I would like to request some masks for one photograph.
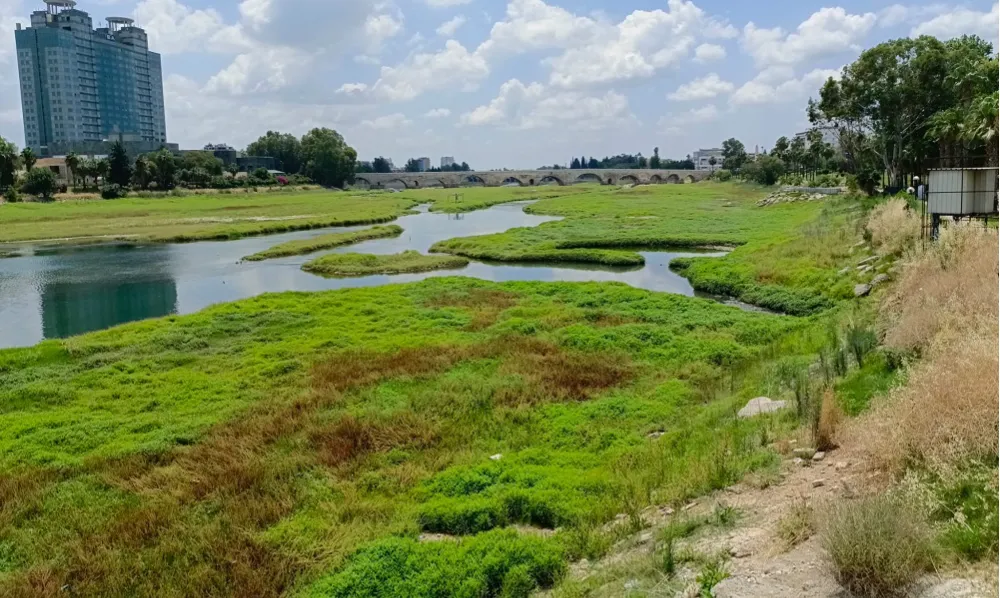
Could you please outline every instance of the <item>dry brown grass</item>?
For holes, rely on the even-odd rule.
[[[826,451],[837,448],[836,434],[843,418],[843,414],[834,392],[829,389],[824,392],[821,402],[814,437],[816,450]]]
[[[901,254],[915,245],[920,236],[920,217],[913,211],[908,209],[906,201],[901,199],[891,199],[872,210],[866,226],[872,236],[872,242],[874,247],[884,254]]]
[[[398,448],[426,449],[436,444],[441,436],[439,427],[434,423],[427,420],[412,412],[406,411],[377,419],[359,419],[350,414],[344,414],[336,421],[311,431],[310,438],[317,450],[323,463],[335,467],[368,454]]]
[[[897,473],[914,461],[933,467],[973,458],[997,459],[1000,384],[998,380],[998,243],[996,231],[984,232],[981,226],[954,226],[944,231],[939,242],[907,263],[897,286],[881,307],[887,346],[919,352],[925,357],[911,370],[907,384],[895,390],[887,400],[858,421],[851,434],[879,468]]]
[[[521,393],[501,399],[508,404],[529,404],[557,400],[585,400],[602,391],[624,383],[635,375],[634,367],[625,356],[606,353],[587,353],[575,351],[563,352],[554,345],[538,344],[532,347],[524,347],[511,353],[505,361],[505,369],[524,378],[528,384]]]

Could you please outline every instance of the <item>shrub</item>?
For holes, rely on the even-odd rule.
[[[925,519],[912,504],[894,495],[884,494],[832,506],[823,529],[823,543],[831,559],[836,578],[846,589],[859,596],[880,597],[901,594],[931,563],[931,550],[932,542]]]
[[[759,157],[755,160],[747,162],[741,170],[741,175],[747,180],[763,185],[774,185],[784,173],[785,165],[783,161],[775,156],[765,155]]]
[[[31,169],[26,176],[24,181],[21,186],[21,191],[28,194],[36,196],[44,200],[51,200],[54,194],[57,190],[57,181],[56,174],[47,168],[36,167]]]
[[[813,509],[803,497],[796,501],[785,515],[777,523],[777,535],[785,551],[789,550],[809,538],[815,533],[814,516]]]
[[[21,201],[21,197],[15,185],[11,185],[4,193],[4,198],[6,202],[12,203],[16,203]]]
[[[101,197],[104,199],[116,199],[124,197],[127,195],[128,190],[120,185],[111,183],[112,184],[105,184],[101,189]]]
[[[556,542],[536,537],[519,535],[515,530],[498,530],[456,542],[448,541],[421,543],[413,539],[391,538],[375,542],[357,552],[340,571],[316,584],[308,595],[334,598],[343,597],[369,598],[401,596],[497,596],[524,597],[537,587],[549,587],[559,579],[565,571],[564,556]]]
[[[865,357],[878,346],[878,339],[875,331],[863,324],[858,322],[852,322],[849,326],[846,332],[846,339],[847,345],[859,368],[863,367]]]
[[[843,416],[834,393],[828,389],[823,393],[814,428],[814,443],[817,450],[826,451],[837,447],[835,439],[837,429]]]
[[[725,169],[718,169],[713,173],[712,177],[716,180],[723,182],[728,181],[732,178],[732,171]]]
[[[1000,383],[998,379],[998,291],[996,279],[997,235],[977,228],[962,226],[943,230],[939,242],[906,264],[896,287],[879,308],[886,323],[885,343],[896,350],[923,352],[924,357],[909,373],[907,384],[894,390],[876,409],[864,417],[851,432],[876,465],[891,471],[900,471],[912,462],[920,462],[938,471],[972,459],[996,463],[997,456]]]
[[[912,248],[920,237],[920,218],[914,211],[909,209],[907,202],[900,198],[894,198],[875,207],[869,216],[866,228],[870,232],[873,245],[883,253],[888,254],[900,255],[908,249]]]

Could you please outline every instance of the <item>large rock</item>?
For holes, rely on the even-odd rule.
[[[854,289],[854,293],[855,297],[862,297],[868,295],[870,292],[872,287],[868,284],[857,284]]]
[[[787,401],[776,401],[762,396],[750,400],[738,413],[738,417],[743,418],[749,418],[764,413],[772,413],[778,411],[787,407]]]
[[[882,274],[878,274],[871,279],[870,285],[873,287],[883,283],[889,280],[889,276],[883,273]]]

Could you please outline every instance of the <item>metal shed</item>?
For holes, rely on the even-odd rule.
[[[972,168],[943,168],[930,170],[928,174],[927,189],[927,212],[933,215],[969,216],[983,216],[997,213],[998,173],[997,167],[976,167]]]

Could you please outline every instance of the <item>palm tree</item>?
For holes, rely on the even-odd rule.
[[[70,172],[70,177],[75,187],[78,178],[77,171],[80,164],[80,159],[76,153],[70,152],[65,159],[65,163]]]
[[[963,138],[969,141],[985,143],[986,148],[987,166],[998,166],[998,132],[1000,128],[998,124],[998,108],[1000,108],[1000,92],[995,92],[989,95],[981,96],[973,101],[966,114],[964,125]]]
[[[950,108],[936,113],[928,120],[927,139],[937,140],[941,162],[940,167],[952,166],[952,159],[962,152],[956,151],[956,147],[961,147],[961,143],[965,138],[965,118],[958,108]]]
[[[25,147],[21,153],[21,160],[26,172],[30,172],[34,166],[37,161],[37,158],[33,152],[30,147]]]

